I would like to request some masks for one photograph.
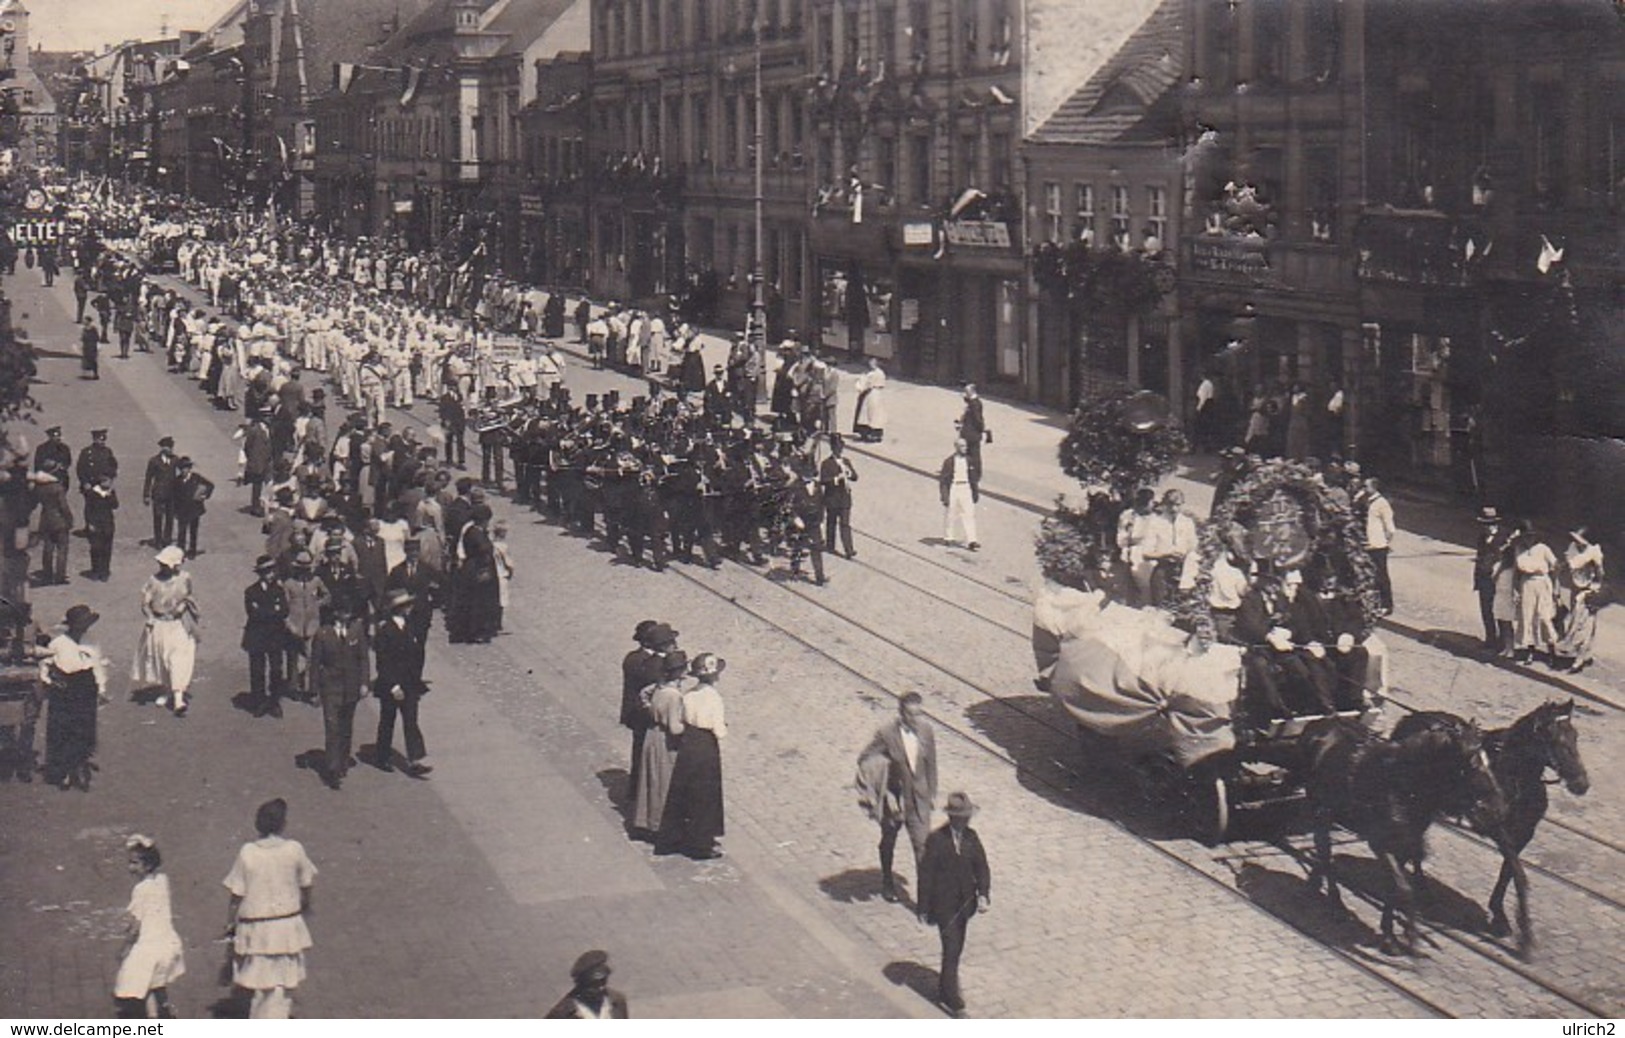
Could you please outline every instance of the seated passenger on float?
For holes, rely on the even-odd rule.
[[[1369,651],[1362,643],[1363,614],[1359,603],[1353,594],[1348,592],[1334,574],[1327,574],[1321,579],[1319,593],[1320,607],[1326,621],[1321,641],[1330,648],[1326,660],[1332,670],[1334,707],[1340,711],[1357,711],[1365,708],[1365,685],[1370,657]]]
[[[1303,591],[1304,578],[1299,570],[1290,570],[1276,578],[1264,578],[1243,597],[1235,620],[1235,640],[1246,647],[1244,654],[1243,713],[1254,723],[1304,714],[1329,713],[1334,709],[1333,671],[1323,639],[1329,629],[1319,597]]]

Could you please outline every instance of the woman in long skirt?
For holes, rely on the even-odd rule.
[[[128,838],[129,870],[138,877],[126,911],[130,918],[129,942],[118,970],[113,993],[120,1018],[173,1018],[175,1014],[168,998],[167,986],[185,973],[184,948],[173,924],[169,878],[161,870],[161,856],[155,843],[150,838],[137,834]],[[148,1011],[149,998],[154,1004],[155,1012]]]
[[[188,707],[187,698],[195,664],[199,616],[190,575],[181,569],[185,556],[180,547],[170,544],[155,555],[159,568],[143,586],[141,607],[145,623],[132,667],[132,682],[135,689],[161,689],[156,702],[161,706],[171,705],[176,717],[185,716]]]
[[[46,780],[66,790],[75,786],[88,792],[97,740],[97,711],[106,694],[106,661],[98,649],[82,640],[99,615],[82,603],[69,609],[63,623],[64,631],[53,638],[47,647],[48,655],[40,662],[40,679],[47,691],[46,749],[44,767]]]
[[[653,724],[642,742],[637,782],[633,790],[634,803],[631,822],[632,832],[653,834],[661,828],[662,818],[668,797],[671,778],[678,755],[681,737],[684,733],[682,680],[688,669],[687,654],[679,650],[673,650],[665,656],[663,680],[642,692],[646,699],[645,708]]]
[[[1592,662],[1594,641],[1597,629],[1598,597],[1602,587],[1604,571],[1602,546],[1589,541],[1588,531],[1583,527],[1570,533],[1571,545],[1565,552],[1565,596],[1568,600],[1568,611],[1562,638],[1557,651],[1565,669],[1576,674]]]
[[[1520,601],[1517,643],[1520,660],[1527,660],[1532,652],[1539,650],[1555,656],[1557,637],[1555,622],[1556,609],[1553,578],[1559,562],[1551,549],[1534,534],[1529,532],[1519,541],[1515,558]]]
[[[683,729],[656,845],[656,853],[683,853],[692,858],[705,859],[722,856],[715,843],[724,833],[724,804],[719,740],[726,736],[723,702],[715,685],[727,663],[715,654],[703,653],[694,659],[690,673],[701,682],[683,696]]]
[[[292,992],[306,976],[304,953],[313,943],[304,916],[311,908],[311,892],[317,871],[300,843],[281,836],[286,821],[287,803],[280,798],[262,804],[256,814],[257,839],[243,845],[224,884],[231,894],[227,930],[233,941],[233,983],[252,992],[251,1019],[287,1019],[292,1012]]]
[[[883,441],[887,418],[885,392],[886,376],[878,358],[870,357],[868,371],[860,377],[853,430],[862,442],[877,442]]]

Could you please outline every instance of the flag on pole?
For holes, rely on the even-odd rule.
[[[976,188],[972,187],[966,189],[957,199],[950,212],[950,218],[957,219],[962,212],[973,203],[987,198],[985,193]]]
[[[1543,275],[1547,273],[1554,264],[1562,262],[1565,249],[1554,247],[1547,236],[1541,235],[1542,247],[1536,263],[1537,270]]]

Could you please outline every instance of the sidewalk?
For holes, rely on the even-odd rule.
[[[1387,632],[1473,658],[1481,626],[1471,580],[1476,529],[1470,508],[1432,494],[1412,493],[1391,487],[1400,528],[1389,562],[1396,593],[1396,611],[1382,623]],[[1079,497],[1079,486],[1062,472],[1057,460],[1068,417],[1052,410],[983,396],[984,413],[994,441],[983,446],[983,496],[1036,516],[1049,515],[1058,496]],[[950,453],[964,401],[956,389],[888,376],[886,391],[889,422],[884,443],[872,446],[848,440],[847,451],[934,481],[943,459]],[[1599,614],[1595,664],[1581,675],[1553,675],[1542,666],[1507,666],[1543,681],[1558,690],[1571,689],[1625,710],[1625,661],[1625,609],[1610,608]],[[1199,516],[1211,509],[1215,458],[1191,454],[1164,484],[1184,490],[1189,507]],[[856,405],[858,364],[842,368],[838,427],[850,430]],[[700,333],[707,369],[725,362],[732,343],[721,334]],[[569,336],[554,343],[565,352],[584,359],[586,349]],[[1035,562],[1018,575],[1028,585],[1038,579]]]

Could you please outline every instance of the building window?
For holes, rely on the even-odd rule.
[[[630,51],[634,54],[642,53],[645,49],[643,31],[643,6],[640,0],[632,0],[630,7],[631,13],[630,36]]]
[[[1536,201],[1542,204],[1553,204],[1561,202],[1565,178],[1564,151],[1566,134],[1565,113],[1567,98],[1561,85],[1556,83],[1540,83],[1533,86],[1529,108],[1532,124],[1532,186]]]
[[[627,18],[625,8],[617,7],[614,13],[614,47],[613,54],[617,56],[625,56],[628,52],[627,27]]]
[[[1095,196],[1092,184],[1076,183],[1074,187],[1075,206],[1074,219],[1074,237],[1086,244],[1093,245],[1095,230]]]
[[[1337,150],[1332,147],[1311,147],[1306,149],[1304,163],[1306,211],[1309,232],[1313,241],[1324,243],[1336,242],[1337,236]]]
[[[989,155],[991,182],[994,188],[1001,191],[1007,190],[1011,184],[1012,167],[1013,163],[1012,138],[1009,133],[992,133],[989,138]]]
[[[776,168],[785,162],[783,131],[783,97],[779,95],[772,95],[765,98],[766,118],[764,145],[768,152],[764,157]]]
[[[1204,30],[1203,51],[1205,57],[1206,77],[1214,88],[1227,89],[1235,82],[1236,15],[1234,0],[1207,0],[1204,10]]]
[[[982,0],[961,0],[959,16],[959,35],[962,52],[962,67],[975,69],[980,63],[979,9]]]
[[[1339,66],[1341,49],[1340,5],[1333,3],[1310,3],[1302,6],[1306,24],[1305,37],[1307,44],[1304,79],[1315,85],[1329,83],[1336,78]]]
[[[876,178],[881,205],[889,204],[897,197],[897,151],[896,138],[889,136],[876,138]]]
[[[670,0],[666,22],[666,26],[670,41],[674,47],[679,48],[684,47],[684,0]]]
[[[739,97],[731,96],[723,99],[722,113],[723,117],[723,139],[720,152],[720,165],[724,168],[732,168],[737,164],[740,141]]]
[[[895,68],[896,62],[897,29],[896,10],[892,4],[886,3],[877,7],[875,14],[875,43],[873,48],[878,68],[875,70],[877,77],[889,73]]]
[[[691,155],[691,161],[701,166],[709,165],[711,161],[710,97],[709,93],[699,93],[693,99],[693,145]]]
[[[657,52],[665,49],[661,32],[660,0],[650,0],[647,12],[648,49]]]
[[[828,188],[834,185],[835,140],[832,134],[822,132],[818,138],[815,170],[818,188]]]
[[[1111,190],[1111,213],[1113,242],[1118,248],[1126,250],[1130,247],[1131,211],[1130,189],[1125,185],[1112,185]]]
[[[908,137],[909,159],[909,198],[912,203],[923,206],[930,205],[932,198],[932,169],[931,138],[925,133]]]
[[[830,10],[821,10],[817,16],[816,22],[817,44],[817,58],[823,68],[830,70],[836,68],[834,12]]]
[[[711,30],[709,12],[709,6],[710,0],[698,0],[694,8],[694,31],[696,43],[709,43],[711,38]]]
[[[695,220],[694,234],[690,244],[691,259],[694,264],[703,269],[715,267],[715,226],[713,218],[700,217]]]
[[[840,56],[840,67],[847,70],[855,69],[859,63],[861,47],[859,8],[855,5],[843,7],[841,11],[842,33],[842,52]]]
[[[1064,222],[1062,214],[1062,191],[1060,183],[1046,182],[1044,186],[1044,236],[1046,241],[1053,243],[1061,243],[1064,233]]]
[[[909,25],[906,31],[909,37],[910,49],[909,55],[912,74],[918,77],[929,70],[930,40],[930,5],[928,0],[911,0],[910,7]]]
[[[1159,248],[1167,242],[1167,197],[1166,188],[1159,186],[1148,186],[1147,191],[1147,234],[1157,240]]]
[[[1009,0],[993,0],[991,14],[989,48],[989,59],[994,66],[1007,66],[1012,56],[1014,29]]]
[[[786,262],[784,294],[788,300],[800,300],[802,297],[804,232],[797,228],[789,231],[786,237]]]
[[[980,159],[980,137],[976,133],[963,134],[960,143],[960,189],[978,186],[979,181]]]
[[[1287,41],[1285,0],[1251,0],[1251,23],[1254,67],[1253,79],[1262,84],[1278,84],[1284,77]]]

